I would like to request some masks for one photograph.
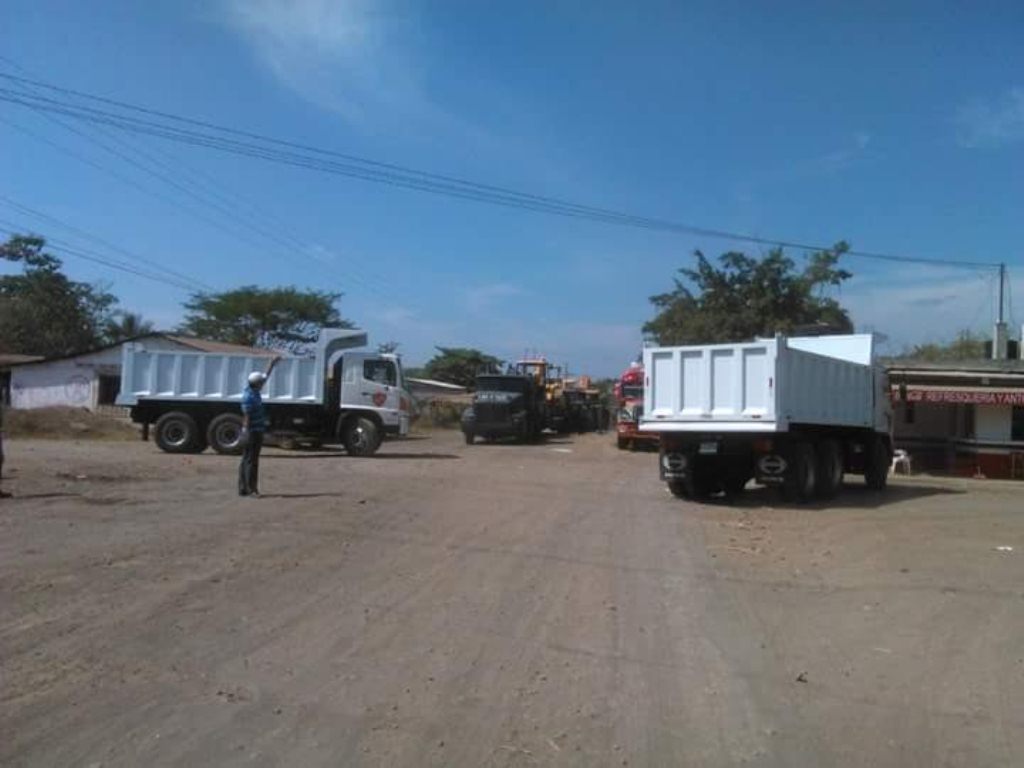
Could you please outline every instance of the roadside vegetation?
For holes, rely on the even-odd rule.
[[[59,407],[30,409],[7,409],[4,419],[5,432],[11,439],[47,439],[136,440],[140,437],[138,428],[121,418],[95,413],[83,408]]]

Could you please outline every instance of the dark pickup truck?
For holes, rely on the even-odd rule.
[[[477,436],[489,440],[505,437],[514,437],[523,443],[538,439],[545,425],[545,405],[543,388],[538,385],[534,377],[527,375],[507,375],[487,374],[478,376],[472,404],[462,415],[461,427],[467,444],[472,444]]]

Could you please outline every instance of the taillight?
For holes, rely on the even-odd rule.
[[[400,397],[399,406],[400,411],[408,412],[410,408],[410,403],[408,399],[404,397]]]

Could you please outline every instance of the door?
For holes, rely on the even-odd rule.
[[[398,366],[396,360],[372,355],[347,354],[344,359],[342,395],[342,406],[348,408],[361,408],[377,411],[385,425],[394,426],[401,426],[400,412],[402,396]]]

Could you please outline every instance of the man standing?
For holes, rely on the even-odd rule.
[[[4,406],[2,394],[0,394],[0,483],[2,483],[2,478],[4,458],[3,446],[4,432]],[[9,498],[11,494],[2,490],[2,485],[0,485],[0,498]]]
[[[275,356],[270,362],[265,372],[251,372],[248,377],[248,386],[242,395],[241,406],[243,415],[242,436],[244,447],[239,470],[238,492],[240,496],[259,496],[258,483],[259,459],[264,437],[268,424],[265,408],[262,401],[261,389],[281,357]]]

